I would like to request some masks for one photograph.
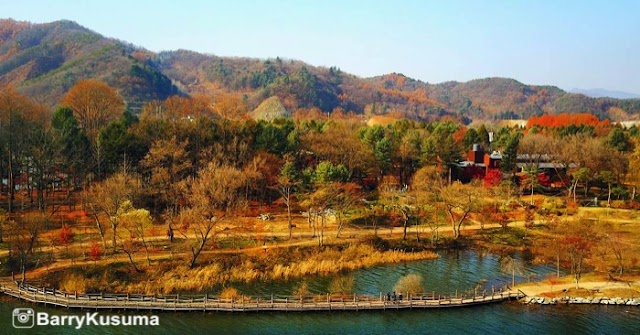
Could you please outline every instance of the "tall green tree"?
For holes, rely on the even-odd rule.
[[[514,175],[516,171],[517,158],[518,154],[519,144],[521,137],[521,133],[515,133],[510,135],[507,141],[506,146],[503,152],[502,157],[500,168],[503,173],[508,174]]]

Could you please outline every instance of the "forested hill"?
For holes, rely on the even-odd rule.
[[[138,48],[117,40],[106,38],[101,35],[70,21],[59,21],[43,24],[34,24],[9,20],[0,20],[0,85],[11,84],[24,93],[47,105],[56,105],[63,95],[80,79],[93,78],[99,79],[116,88],[130,105],[138,106],[145,101],[156,99],[163,99],[178,92],[169,79],[155,68],[132,57]]]
[[[556,87],[526,85],[512,79],[500,78],[479,79],[463,83],[455,82],[429,84],[398,74],[391,74],[370,78],[362,78],[346,73],[335,67],[315,67],[302,62],[278,58],[267,60],[206,55],[184,50],[154,53],[121,41],[110,39],[70,21],[59,21],[43,24],[34,24],[10,20],[0,20],[0,85],[11,84],[26,94],[49,105],[55,105],[72,85],[80,79],[97,78],[116,88],[134,110],[147,101],[166,98],[175,94],[191,95],[200,94],[216,97],[221,93],[238,95],[252,111],[269,97],[278,97],[279,104],[288,110],[317,108],[327,113],[340,109],[361,114],[387,114],[422,119],[436,119],[446,115],[468,120],[475,119],[526,118],[531,115],[566,112],[571,113],[586,112],[616,120],[640,117],[640,99],[591,98],[580,94],[568,93]]]

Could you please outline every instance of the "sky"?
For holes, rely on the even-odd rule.
[[[317,66],[336,66],[347,72],[366,77],[396,72],[427,82],[462,81],[487,77],[509,77],[528,84],[557,86],[567,90],[575,88],[601,88],[640,94],[640,1],[613,0],[509,1],[366,0],[314,0],[228,1],[111,0],[105,1],[57,0],[0,0],[0,17],[41,23],[63,19],[72,20],[105,36],[120,39],[153,51],[184,49],[223,56],[298,59]]]

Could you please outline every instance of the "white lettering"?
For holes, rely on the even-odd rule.
[[[137,316],[133,316],[133,324],[136,325],[148,325],[148,321],[149,321],[147,316],[141,316],[135,315]]]
[[[87,313],[86,315],[85,322],[86,325],[98,325],[96,318],[99,315],[97,314],[99,313],[95,312],[91,314]]]
[[[37,314],[37,325],[49,325],[48,313],[39,312]]]
[[[86,315],[84,316],[72,316],[72,320],[70,321],[70,325],[73,325],[74,321],[73,323],[74,318],[76,320],[75,323],[77,324],[76,329],[80,329],[84,324],[84,323],[86,316]]]
[[[150,316],[146,315],[101,315],[97,312],[89,313],[82,315],[50,315],[45,312],[35,313],[36,320],[36,325],[41,326],[74,326],[76,330],[88,325],[101,326],[159,326],[160,322],[159,317],[155,315]]]

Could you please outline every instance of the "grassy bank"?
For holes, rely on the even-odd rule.
[[[135,272],[125,263],[110,264],[105,266],[77,267],[60,272],[51,273],[44,276],[43,280],[51,285],[66,291],[90,292],[96,291],[158,293],[171,293],[189,291],[207,291],[217,285],[226,285],[233,282],[249,282],[286,280],[317,275],[329,275],[378,265],[437,258],[437,254],[432,251],[422,251],[408,252],[397,250],[379,250],[370,244],[359,244],[329,246],[322,249],[307,247],[294,247],[240,254],[231,256],[226,255],[209,259],[206,264],[190,269],[184,260],[165,261],[149,266],[143,267],[143,272]]]

